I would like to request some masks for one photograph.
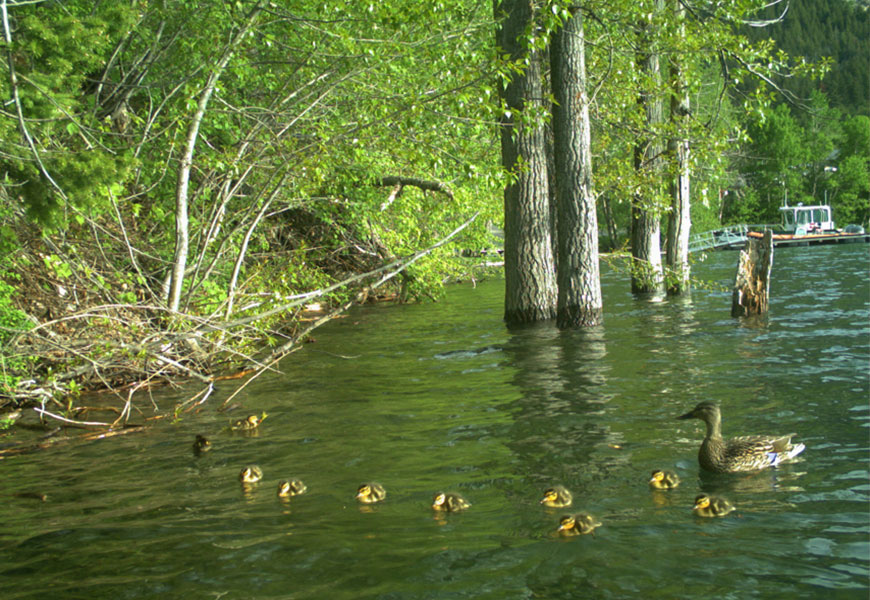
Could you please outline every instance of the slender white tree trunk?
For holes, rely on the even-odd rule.
[[[167,302],[170,309],[176,312],[179,308],[189,249],[189,218],[188,197],[190,174],[194,152],[201,124],[217,83],[233,55],[234,51],[244,38],[256,20],[262,9],[259,1],[248,15],[245,24],[233,37],[210,75],[197,103],[197,108],[189,125],[179,166],[176,187],[176,245]]]

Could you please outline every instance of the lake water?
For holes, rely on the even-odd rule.
[[[656,302],[632,297],[624,274],[604,269],[605,324],[590,330],[559,332],[549,323],[510,331],[502,324],[502,281],[454,286],[439,304],[361,307],[315,332],[316,341],[285,360],[281,375],[264,376],[235,399],[244,406],[229,415],[216,411],[238,382],[222,382],[201,413],[158,422],[145,432],[105,440],[68,444],[0,460],[0,598],[276,598],[313,599],[727,598],[867,598],[870,573],[870,282],[867,244],[777,250],[768,320],[742,321],[730,318],[730,291],[738,254],[713,252],[693,273],[727,290],[695,289],[690,298]],[[748,476],[700,476],[695,453],[703,436],[702,422],[674,420],[704,398],[722,403],[724,435],[791,433],[808,447],[797,462]],[[574,511],[589,511],[603,523],[593,536],[561,538],[553,534],[564,509],[547,509],[538,504],[543,489],[558,482],[575,491]],[[721,494],[736,504],[737,511],[722,519],[697,519],[690,508],[700,490]],[[473,505],[468,511],[437,518],[428,505],[440,489],[461,492]],[[646,483],[653,468],[676,469],[684,483],[671,493],[651,492]],[[269,415],[255,438],[225,431],[229,419],[264,411]],[[380,481],[389,492],[385,503],[361,508],[353,498],[359,482]],[[276,497],[277,481],[299,476],[309,492],[286,503]],[[237,473],[250,462],[262,466],[264,481],[245,493]],[[197,389],[157,392],[151,400],[164,412]],[[210,436],[215,449],[197,459],[190,448],[198,433]],[[11,495],[34,491],[48,494],[46,502]],[[154,414],[149,400],[140,399],[141,418]]]

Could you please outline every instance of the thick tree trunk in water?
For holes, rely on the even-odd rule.
[[[641,176],[638,180],[653,182],[650,186],[641,189],[634,195],[631,212],[632,291],[638,293],[663,292],[663,278],[661,254],[660,209],[664,146],[661,141],[659,130],[663,121],[663,105],[661,97],[661,76],[659,55],[654,43],[651,23],[641,24],[640,44],[644,51],[638,55],[637,64],[642,77],[641,90],[638,102],[645,115],[647,132],[640,137],[635,148],[635,169]],[[656,12],[661,12],[664,0],[654,0]]]
[[[556,288],[550,222],[544,126],[536,121],[524,126],[520,113],[527,111],[537,116],[542,102],[541,76],[538,52],[526,49],[523,40],[534,16],[530,0],[495,0],[495,18],[506,15],[496,33],[497,45],[514,60],[528,56],[526,71],[515,75],[501,91],[507,110],[501,121],[502,165],[516,176],[504,190],[505,218],[505,320],[511,323],[529,322],[554,318],[556,306]]]
[[[557,323],[560,328],[595,325],[602,321],[603,315],[599,270],[597,217],[592,182],[591,140],[589,114],[589,101],[586,86],[585,57],[585,45],[582,14],[577,10],[561,30],[554,35],[551,50],[551,80],[555,100],[553,120],[558,237],[558,259],[557,276],[558,288]]]
[[[770,275],[773,263],[773,249],[772,232],[767,230],[762,239],[748,237],[746,248],[740,251],[737,271],[732,296],[732,306],[731,313],[733,317],[764,314],[768,311],[768,302],[770,282]]]
[[[690,284],[690,268],[688,258],[689,235],[691,227],[690,204],[690,144],[687,135],[676,135],[669,142],[669,158],[673,163],[675,174],[671,184],[671,194],[672,210],[669,216],[666,250],[666,262],[670,272],[667,289],[669,295],[678,295],[688,291]],[[678,55],[671,58],[671,82],[672,88],[670,117],[679,132],[686,133],[690,109],[688,90],[684,68]],[[672,3],[674,16],[680,23],[680,33],[684,36],[684,26],[682,22],[685,17],[685,8],[677,1]]]

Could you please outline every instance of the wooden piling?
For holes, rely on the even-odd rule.
[[[737,271],[732,296],[732,303],[731,316],[737,317],[760,314],[768,312],[768,301],[770,282],[770,275],[773,263],[773,240],[772,233],[769,229],[761,239],[749,237],[746,243],[746,248],[740,251]]]

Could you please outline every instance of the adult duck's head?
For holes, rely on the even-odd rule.
[[[702,401],[693,409],[687,413],[676,418],[679,419],[684,419],[697,418],[706,421],[711,421],[720,418],[720,409],[718,405],[711,401]]]

